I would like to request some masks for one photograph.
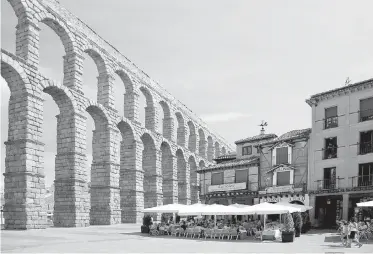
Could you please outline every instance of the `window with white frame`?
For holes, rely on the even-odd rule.
[[[292,147],[289,145],[282,145],[280,146],[274,147],[272,151],[272,165],[289,164],[291,164],[292,158]]]
[[[293,183],[294,174],[294,170],[290,168],[286,168],[286,169],[281,168],[276,170],[273,173],[273,185],[276,186],[281,186],[292,185]]]

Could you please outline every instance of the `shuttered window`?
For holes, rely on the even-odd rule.
[[[246,147],[242,147],[242,154],[243,156],[247,155],[251,155],[252,153],[252,146],[244,146]]]
[[[214,173],[212,174],[211,185],[219,185],[224,183],[224,176],[223,172],[218,172],[220,173]]]
[[[371,120],[373,117],[373,97],[372,97],[360,101],[360,121],[362,121]]]
[[[247,182],[248,174],[248,170],[236,170],[235,173],[235,182],[238,183]]]
[[[277,172],[277,186],[282,186],[291,184],[290,183],[290,171],[285,171],[283,172]]]
[[[325,110],[325,118],[327,118],[336,117],[338,113],[337,112],[337,106],[333,107],[327,108]]]
[[[279,148],[276,148],[276,165],[289,163],[288,160],[288,147],[283,147]]]

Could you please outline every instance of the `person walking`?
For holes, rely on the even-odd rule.
[[[352,217],[349,223],[348,227],[349,237],[347,247],[350,248],[351,248],[352,241],[355,241],[359,248],[363,245],[359,242],[358,231],[358,226],[354,217]]]

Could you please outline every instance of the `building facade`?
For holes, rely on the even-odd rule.
[[[294,130],[286,133],[276,138],[259,143],[256,147],[260,153],[260,169],[259,194],[258,192],[259,203],[266,202],[272,203],[283,202],[296,203],[305,205],[309,205],[309,198],[306,192],[308,164],[308,147],[311,129],[304,129],[300,130]]]
[[[306,102],[312,107],[312,129],[309,156],[309,170],[308,189],[310,197],[310,204],[315,208],[310,211],[311,223],[316,226],[332,227],[338,219],[349,219],[354,215],[361,219],[372,217],[371,210],[367,209],[356,208],[356,203],[362,201],[373,200],[373,85],[373,79],[365,81],[311,96]]]
[[[276,137],[278,137],[274,134],[266,134],[262,133],[262,134],[244,139],[235,142],[236,146],[236,153],[218,157],[215,160],[217,164],[201,169],[197,172],[200,174],[201,198],[201,202],[208,204],[221,204],[228,205],[236,203],[239,204],[251,205],[257,203],[257,199],[259,186],[259,172],[260,152],[254,147],[260,142],[267,141]]]

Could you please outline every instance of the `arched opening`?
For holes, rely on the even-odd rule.
[[[290,204],[303,205],[305,204],[301,201],[297,200],[292,200],[294,201],[289,202]]]
[[[185,128],[184,119],[181,113],[180,112],[176,112],[175,115],[176,115],[177,123],[177,144],[183,147],[185,147]]]
[[[133,99],[130,103],[130,96],[133,92],[133,85],[131,80],[127,74],[127,73],[122,70],[117,70],[115,71],[116,77],[113,81],[112,87],[113,87],[114,106],[117,111],[119,116],[124,116],[128,118],[128,116],[126,113],[125,107],[130,107],[134,103]]]
[[[188,121],[189,132],[188,145],[188,149],[192,152],[196,152],[196,144],[197,146],[196,137],[196,130],[194,125],[192,121]]]
[[[175,195],[176,192],[175,187],[176,187],[174,183],[177,183],[177,172],[174,171],[173,160],[173,156],[169,144],[165,142],[164,141],[161,145],[161,161],[163,180],[163,205],[168,204],[177,203],[177,195]]]
[[[139,145],[135,140],[134,132],[131,126],[126,122],[122,121],[118,123],[118,128],[121,132],[122,140],[120,146],[120,195],[121,199],[120,203],[121,211],[121,219],[122,223],[136,223],[142,221],[142,212],[139,204],[143,204],[144,199],[144,195],[141,191],[137,191],[139,184],[136,182],[139,177],[142,179],[143,178],[143,174],[139,172],[137,173],[135,169],[139,162],[136,160],[137,156],[136,151],[140,150]]]
[[[207,194],[206,193],[205,178],[205,174],[202,174],[200,178],[200,188],[202,188],[203,193]],[[199,170],[203,169],[204,167],[205,169],[205,163],[202,159],[199,163]]]
[[[206,158],[206,141],[204,131],[201,129],[199,129],[199,155],[204,158]]]
[[[103,57],[96,51],[92,49],[86,49],[84,52],[84,56],[82,80],[82,90],[85,96],[91,100],[103,104],[101,105],[110,106],[107,102],[107,97],[109,95],[103,92],[108,89],[107,86],[109,86],[110,78],[107,71]]]
[[[199,176],[197,172],[197,165],[194,157],[192,156],[190,156],[188,161],[190,169],[190,186],[191,198],[191,202],[192,204],[199,203]]]
[[[18,21],[17,17],[14,12],[11,5],[2,0],[1,5],[1,15],[2,15],[1,19],[7,22],[2,22],[1,25],[1,48],[6,50],[11,53],[15,54],[16,50],[16,34],[14,30],[17,25]],[[4,90],[8,91],[7,89]],[[8,100],[5,101],[8,102]]]
[[[162,204],[162,181],[160,181],[162,176],[157,168],[157,160],[156,149],[154,141],[152,137],[148,134],[144,133],[141,137],[143,145],[142,162],[142,166],[144,173],[144,181],[143,185],[144,191],[144,208],[154,207]]]
[[[188,199],[188,191],[189,187],[187,183],[187,173],[186,162],[184,158],[184,154],[183,154],[182,150],[178,149],[176,153],[177,161],[177,168],[178,188],[178,203],[181,204],[188,204],[190,199]]]
[[[73,55],[74,50],[74,46],[70,37],[68,33],[57,21],[50,18],[45,18],[40,22],[39,26],[40,30],[39,41],[39,71],[45,76],[60,83],[70,87],[72,86],[71,68],[70,67],[72,63],[68,56]]]
[[[208,151],[207,155],[208,161],[212,162],[214,150],[213,145],[213,141],[211,136],[208,136]]]
[[[170,109],[168,104],[164,101],[160,101],[159,103],[162,109],[163,113],[163,117],[162,121],[159,121],[160,123],[162,122],[162,128],[160,129],[163,136],[169,140],[171,141],[172,140],[173,124],[173,120],[171,117]]]
[[[218,142],[216,140],[215,145],[215,153],[214,158],[216,158],[220,156],[220,146]]]
[[[226,155],[226,149],[223,145],[221,152],[222,155]]]
[[[110,140],[109,125],[107,117],[101,108],[96,105],[90,105],[85,109],[93,120],[94,124],[92,143],[92,156],[90,184],[90,196],[91,200],[90,215],[90,225],[105,225],[114,224],[120,222],[119,216],[113,213],[113,209],[119,209],[119,199],[117,203],[115,200],[119,193],[117,189],[112,189],[111,186],[115,186],[115,180],[112,179],[115,175],[116,170],[114,165],[111,165],[112,159],[112,155],[111,148],[113,140]]]
[[[140,90],[145,98],[146,103],[144,109],[144,111],[140,110],[140,122],[146,129],[153,131],[155,131],[156,122],[155,115],[155,107],[153,98],[149,90],[143,86],[140,89]],[[144,112],[144,118],[141,117],[142,113],[141,112]],[[141,109],[141,104],[139,108]]]

